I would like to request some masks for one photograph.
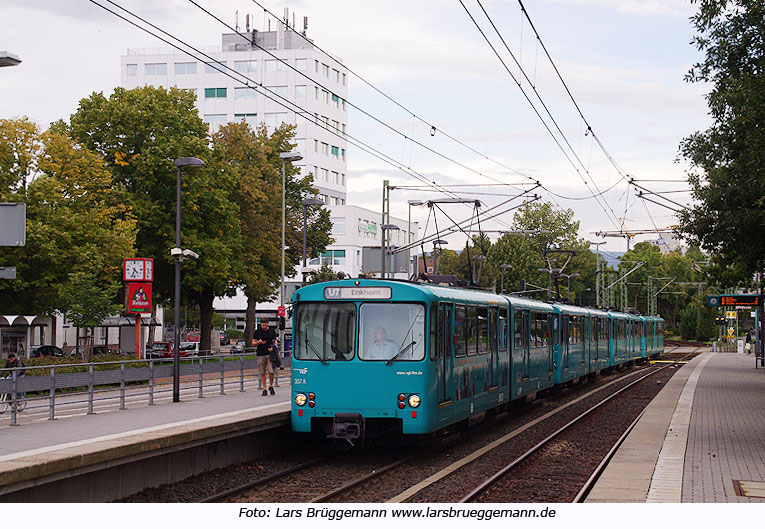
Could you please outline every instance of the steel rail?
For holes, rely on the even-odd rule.
[[[616,391],[572,420],[568,423],[544,439],[513,461],[504,467],[482,483],[467,495],[460,499],[458,503],[466,503],[471,502],[492,486],[498,480],[542,448],[552,440],[609,401],[640,382],[671,366],[667,365],[657,369],[641,377]]]
[[[415,456],[413,455],[397,461],[377,470],[375,470],[362,477],[345,484],[322,495],[310,501],[309,503],[319,503],[324,502],[354,488],[359,485],[384,474],[393,469],[414,458]]]

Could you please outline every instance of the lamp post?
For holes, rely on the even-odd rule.
[[[440,263],[440,259],[442,252],[442,248],[440,248],[443,244],[448,244],[449,241],[438,239],[433,242],[434,249],[433,252],[433,265],[434,275],[438,275],[439,271]],[[441,250],[438,254],[436,253],[437,247]],[[423,257],[423,261],[425,261],[424,256]],[[435,257],[438,255],[438,258]],[[424,271],[427,272],[427,269]]]
[[[0,51],[0,67],[16,66],[20,64],[22,61],[18,56],[12,53],[5,51]]]
[[[473,257],[474,266],[473,264],[472,284],[477,286],[480,282],[480,279],[483,262],[485,261],[485,256],[481,255],[477,255]],[[478,268],[477,275],[475,269],[476,267],[476,261]]]
[[[509,264],[502,264],[500,265],[501,277],[501,293],[504,294],[504,273],[506,269],[512,269],[512,266]]]
[[[397,231],[400,230],[399,226],[392,224],[386,224],[381,226],[381,238],[382,236],[381,245],[381,279],[385,279],[386,267],[387,240],[387,231],[393,230]]]
[[[302,259],[303,270],[301,274],[302,278],[302,284],[305,285],[305,270],[307,266],[307,212],[308,206],[323,206],[324,202],[320,199],[314,197],[312,198],[306,198],[301,201],[303,208],[303,248]]]
[[[181,193],[181,176],[183,167],[193,167],[206,165],[201,159],[193,157],[178,158],[173,161],[177,169],[176,202],[176,241],[175,248],[171,250],[171,254],[175,259],[174,309],[174,340],[173,363],[173,402],[179,402],[180,398],[180,359],[179,355],[180,341],[180,316],[181,294],[181,262],[183,259],[183,253],[181,249],[181,208],[182,204]]]
[[[293,162],[302,160],[302,156],[298,153],[288,152],[281,152],[280,156],[282,164],[282,220],[281,229],[282,233],[281,250],[281,270],[280,293],[280,307],[285,306],[285,257],[286,235],[286,162]],[[284,329],[279,329],[279,344],[280,352],[284,352]]]
[[[420,206],[425,204],[425,202],[418,200],[408,200],[408,232],[407,241],[410,246],[412,241],[411,222],[411,206]],[[419,274],[418,265],[418,255],[415,251],[415,254],[413,276],[414,280],[417,280]]]
[[[579,273],[573,273],[571,274],[565,275],[567,279],[567,285],[568,299],[573,301],[573,299],[571,295],[571,284],[570,282],[571,278],[581,277]],[[565,274],[560,274],[561,276],[565,276],[563,275]]]

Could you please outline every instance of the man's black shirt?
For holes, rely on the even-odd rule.
[[[277,337],[275,330],[269,327],[268,329],[264,330],[260,327],[256,329],[253,336],[255,340],[262,340],[266,342],[265,344],[257,344],[257,356],[265,356],[269,355],[269,348],[273,345],[274,341]]]

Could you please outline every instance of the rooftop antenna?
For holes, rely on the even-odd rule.
[[[239,27],[238,14],[238,10],[236,10],[235,13],[235,28],[237,33],[238,33],[240,29]]]
[[[303,19],[303,30],[302,35],[305,36],[306,36],[308,25],[308,16],[304,16]]]
[[[293,30],[294,30],[296,22],[295,19],[295,14],[293,11],[292,20],[292,26]]]
[[[246,16],[246,31],[249,32],[250,30],[250,16],[248,13]]]
[[[289,9],[290,8],[286,7],[284,9],[284,16],[283,20],[285,25],[288,26],[289,26]]]

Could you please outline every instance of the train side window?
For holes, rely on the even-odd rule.
[[[467,355],[476,355],[478,352],[478,323],[477,319],[478,315],[477,307],[473,306],[468,306],[467,309],[466,319],[467,343]]]
[[[507,350],[507,330],[508,323],[507,308],[502,306],[499,313],[499,350],[503,351]]]
[[[477,336],[477,354],[486,354],[489,350],[489,326],[488,311],[487,307],[477,307],[477,314],[476,326]]]
[[[455,308],[454,327],[454,331],[456,343],[454,344],[455,357],[461,357],[466,356],[466,346],[467,342],[466,331],[466,309],[464,305],[457,305]]]
[[[523,312],[517,309],[514,314],[515,321],[514,336],[514,348],[521,351],[524,347],[523,335]]]

